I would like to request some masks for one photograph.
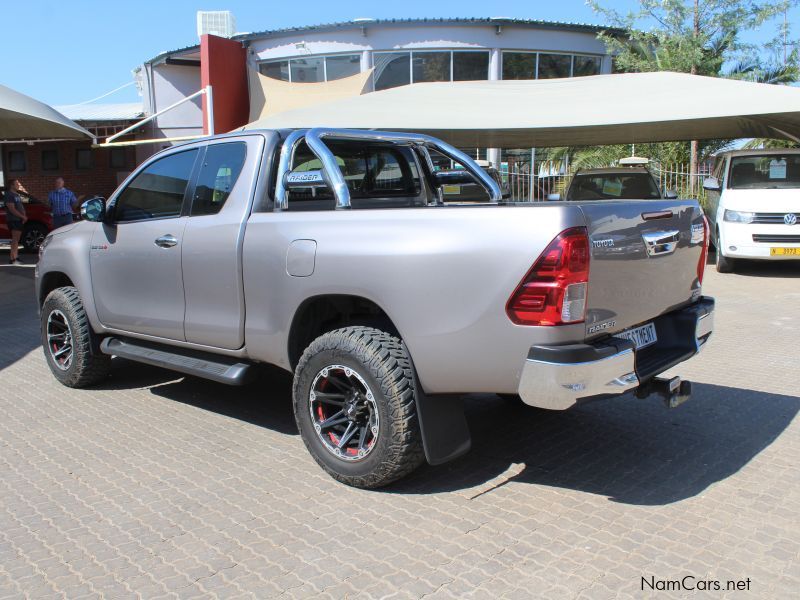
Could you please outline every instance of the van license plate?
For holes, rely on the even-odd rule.
[[[633,341],[636,351],[656,343],[658,341],[655,327],[653,323],[648,323],[648,324],[624,331],[616,335],[616,337],[621,337]]]
[[[778,247],[770,248],[770,256],[796,256],[800,257],[800,248],[790,248]]]

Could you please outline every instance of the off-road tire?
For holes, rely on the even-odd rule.
[[[369,489],[385,486],[411,473],[425,460],[416,406],[417,382],[411,359],[403,342],[390,334],[372,327],[353,326],[328,332],[314,340],[304,352],[295,370],[293,389],[293,402],[295,419],[302,439],[313,458],[333,478],[350,486]],[[374,448],[361,460],[347,461],[335,456],[324,445],[315,429],[309,409],[311,387],[317,374],[329,365],[343,365],[355,371],[369,386],[375,398],[379,417],[379,429]]]
[[[106,378],[110,370],[111,357],[100,352],[95,335],[92,330],[78,292],[75,287],[60,287],[49,293],[43,305],[41,315],[41,337],[46,361],[56,379],[65,386],[73,388],[83,388],[94,384]],[[59,311],[65,318],[70,330],[72,341],[72,360],[68,368],[64,370],[57,366],[54,358],[48,347],[47,330],[48,319],[54,311]]]

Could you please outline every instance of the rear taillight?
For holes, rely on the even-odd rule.
[[[702,284],[705,267],[707,260],[710,238],[710,227],[707,219],[705,215],[703,215],[704,238],[700,258],[697,267],[697,275],[699,284]]]
[[[547,247],[521,282],[508,301],[506,311],[510,319],[518,325],[535,325],[550,326],[582,322],[585,317],[590,258],[588,234],[586,228],[578,227],[561,232]]]

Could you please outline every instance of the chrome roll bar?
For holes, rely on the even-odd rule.
[[[286,210],[288,206],[288,190],[284,179],[291,168],[295,151],[300,142],[304,139],[309,148],[322,164],[323,176],[334,194],[336,200],[335,209],[347,209],[351,208],[349,188],[334,155],[323,140],[328,139],[360,141],[380,141],[399,144],[432,148],[462,165],[488,193],[491,202],[498,203],[502,198],[502,193],[497,182],[467,155],[451,145],[434,137],[420,134],[349,129],[312,128],[308,130],[295,130],[287,137],[281,150],[275,196],[275,210]]]

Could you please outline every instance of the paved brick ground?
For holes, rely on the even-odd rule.
[[[678,371],[697,382],[695,398],[671,412],[654,400],[616,399],[557,414],[512,407],[493,397],[470,398],[467,409],[475,443],[471,454],[446,467],[426,468],[385,492],[351,490],[325,477],[305,452],[290,415],[289,379],[270,372],[248,389],[237,390],[120,361],[105,386],[80,392],[60,387],[50,375],[39,351],[31,268],[0,266],[0,597],[267,597],[532,598],[695,597],[695,592],[642,592],[642,578],[748,579],[750,592],[711,592],[697,597],[795,598],[800,587],[800,429],[796,417],[800,403],[797,344],[800,333],[800,268],[782,265],[725,276],[709,272],[705,291],[718,297],[717,331],[708,350]]]

